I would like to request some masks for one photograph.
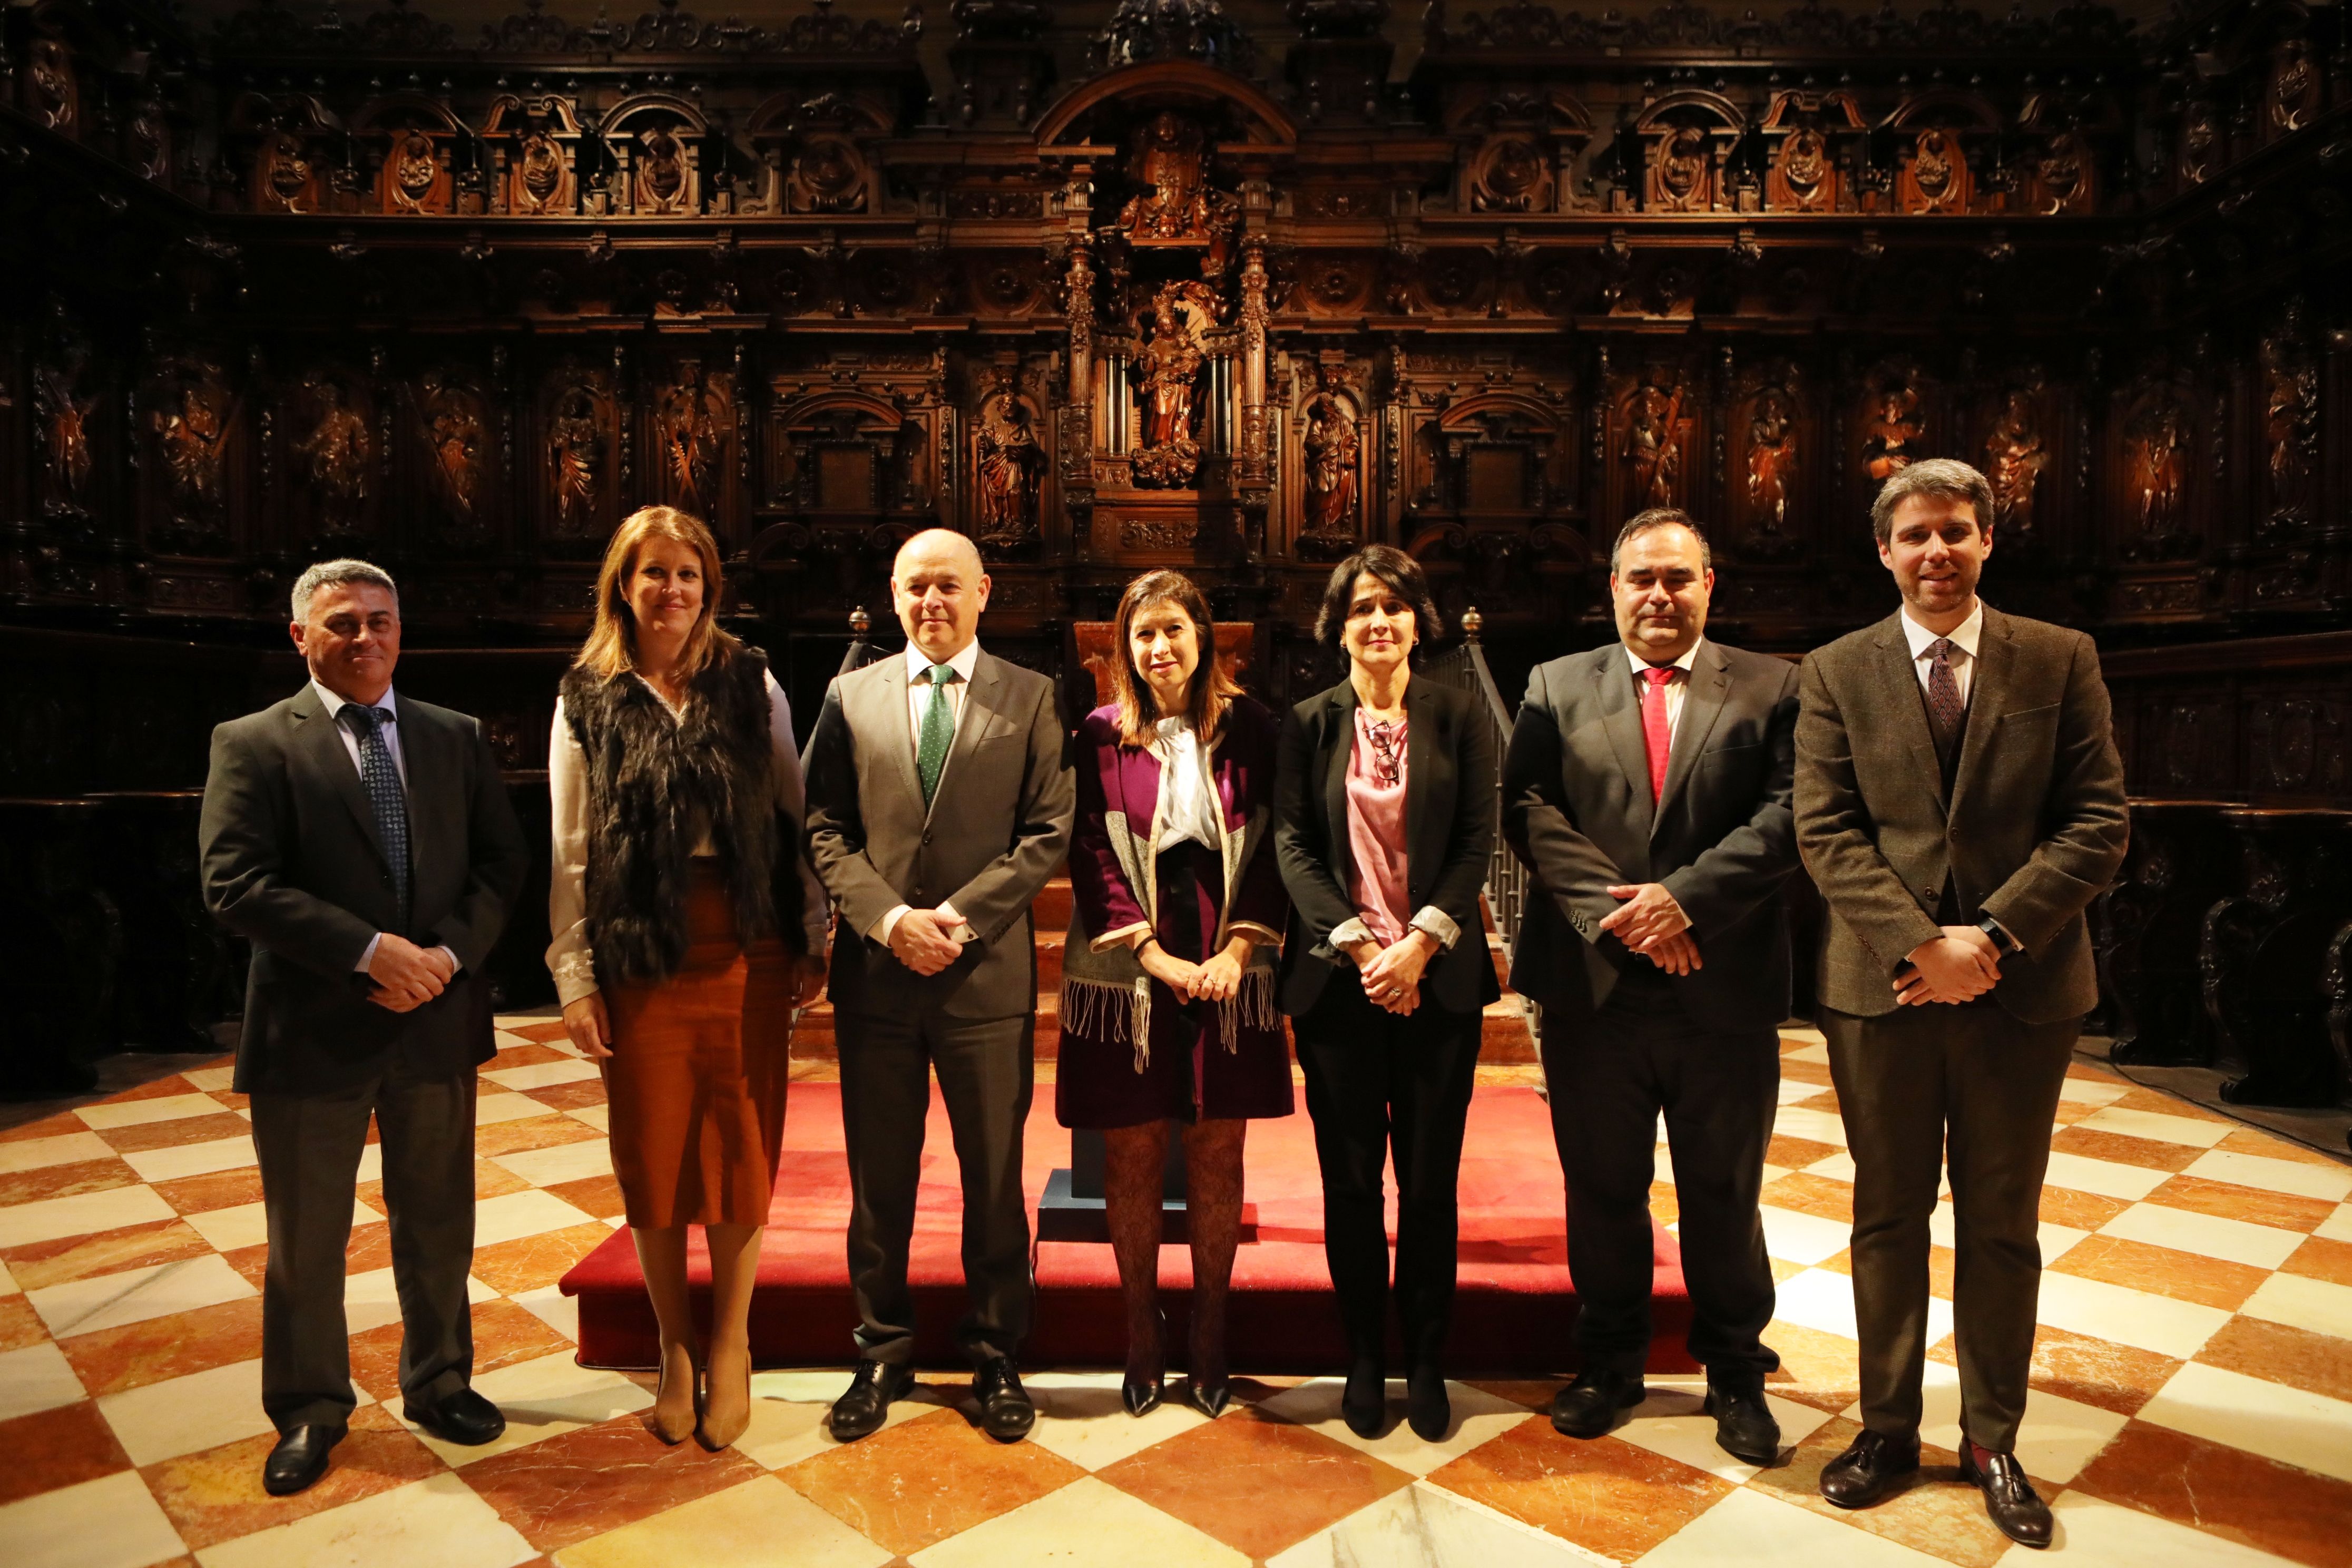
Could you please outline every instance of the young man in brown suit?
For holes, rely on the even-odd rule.
[[[1895,473],[1873,506],[1879,554],[1903,596],[1899,613],[1813,652],[1802,666],[1795,788],[1798,846],[1830,910],[1820,968],[1821,1019],[1855,1169],[1852,1250],[1864,1430],[1821,1476],[1822,1496],[1849,1509],[1876,1503],[1916,1468],[1928,1300],[1929,1228],[1947,1150],[1956,1230],[1954,1318],[1962,1398],[1962,1476],[1982,1489],[1990,1519],[2014,1541],[2046,1547],[2053,1523],[2012,1451],[2027,1394],[2039,1293],[2038,1205],[2056,1103],[2082,1018],[2098,995],[2083,911],[2120,867],[2129,830],[2123,778],[2095,650],[2084,634],[1984,607],[1975,588],[1992,545],[1992,497],[1985,477],[1960,462],[1930,458]]]

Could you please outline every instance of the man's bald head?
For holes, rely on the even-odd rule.
[[[979,616],[986,607],[991,584],[977,548],[968,537],[953,530],[934,527],[913,535],[900,548],[894,562],[891,582],[894,606],[911,644],[934,663],[945,663],[962,651],[975,638]]]

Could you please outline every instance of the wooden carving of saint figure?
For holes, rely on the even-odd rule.
[[[2150,539],[2168,539],[2179,532],[2188,446],[2179,406],[2166,398],[2147,409],[2135,421],[2128,447],[2132,490],[2142,536]]]
[[[1324,537],[1339,536],[1353,537],[1357,499],[1360,445],[1352,413],[1343,401],[1327,390],[1318,393],[1307,405],[1303,448],[1306,464],[1306,519],[1309,534]]]
[[[682,365],[677,381],[666,391],[658,421],[664,458],[683,505],[706,508],[713,504],[719,446],[730,412],[727,392],[717,378],[707,378],[691,363]]]
[[[1907,384],[1889,384],[1878,394],[1875,409],[1869,421],[1864,446],[1864,469],[1873,479],[1883,480],[1907,467],[1913,459],[1912,446],[1925,432],[1924,422],[1917,417],[1918,396]]]
[[[307,384],[319,409],[311,432],[299,448],[307,464],[308,475],[318,496],[321,521],[331,529],[347,529],[356,524],[358,507],[365,500],[372,444],[367,421],[346,405],[341,385],[328,376],[312,376]]]
[[[472,520],[478,484],[483,423],[471,394],[461,388],[447,388],[432,395],[429,436],[441,489],[455,515],[462,521]]]
[[[209,510],[219,500],[224,422],[216,395],[201,384],[192,384],[182,386],[176,406],[158,411],[153,417],[153,426],[176,509],[184,513]]]
[[[1787,517],[1788,493],[1796,458],[1796,432],[1789,397],[1781,388],[1770,385],[1759,395],[1751,421],[1748,454],[1748,490],[1752,515],[1764,533],[1779,534],[1784,528]]]
[[[1631,470],[1634,503],[1644,508],[1677,505],[1680,469],[1683,459],[1680,427],[1682,395],[1679,386],[1671,395],[1653,382],[1645,380],[1630,402],[1625,456]]]
[[[1010,390],[999,390],[986,404],[976,437],[977,474],[982,542],[1007,545],[1025,539],[1034,532],[1036,476],[1041,454],[1026,408]]]
[[[2017,532],[2032,529],[2036,484],[2050,458],[2035,420],[2032,395],[2025,389],[2013,389],[2006,395],[2003,410],[1986,443],[1987,476],[1994,495],[1996,521]]]
[[[88,420],[97,399],[75,395],[82,361],[78,353],[64,370],[42,366],[37,373],[37,410],[46,456],[46,497],[52,504],[79,509],[87,498],[92,466]]]
[[[604,443],[594,395],[585,386],[572,385],[561,394],[551,428],[551,465],[558,532],[570,538],[584,535],[594,514],[604,458]]]
[[[1139,359],[1144,447],[1135,457],[1133,469],[1138,484],[1181,489],[1192,485],[1197,473],[1201,448],[1193,432],[1202,372],[1208,359],[1187,316],[1193,310],[1213,311],[1215,300],[1202,284],[1179,284],[1164,289],[1154,303],[1153,331]],[[1185,291],[1197,290],[1197,300]]]

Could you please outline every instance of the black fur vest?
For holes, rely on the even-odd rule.
[[[765,658],[741,648],[715,659],[690,681],[682,714],[674,721],[663,701],[634,674],[605,679],[575,666],[560,682],[566,719],[585,756],[589,806],[584,906],[600,983],[646,984],[667,979],[682,965],[688,945],[685,906],[689,859],[698,826],[706,824],[727,878],[740,942],[778,934],[794,952],[804,951],[796,825],[777,808]]]

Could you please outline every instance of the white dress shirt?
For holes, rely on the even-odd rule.
[[[352,728],[340,723],[340,712],[348,701],[313,679],[311,687],[356,770],[365,781],[359,737]],[[377,725],[405,792],[407,783],[404,756],[399,740],[397,705],[394,691],[389,685],[382,697],[370,706],[391,715]],[[368,971],[383,934],[380,931],[372,936],[354,968],[356,973]],[[436,950],[447,954],[454,970],[460,966],[455,952],[444,945]]]
[[[1689,678],[1704,639],[1703,636],[1670,667],[1681,672],[1680,677],[1667,681],[1664,688],[1665,715],[1670,743],[1676,733],[1687,694]],[[1637,685],[1637,698],[1644,682],[1643,671],[1657,667],[1629,646],[1622,645]]]
[[[932,698],[932,687],[929,672],[932,662],[910,639],[904,652],[909,719],[909,743],[919,752],[921,728]],[[981,651],[976,638],[945,662],[955,669],[960,679],[946,685],[953,724],[960,728],[967,691]],[[887,946],[899,919],[912,907],[902,903],[886,912],[866,933],[874,940]],[[977,935],[969,925],[956,919],[947,933],[958,941],[970,942]],[[942,762],[942,772],[936,788],[945,788],[947,762]],[[950,917],[956,915],[950,905],[943,904],[939,908]],[[955,731],[950,729],[950,758]]]
[[[1973,671],[1984,624],[1984,606],[1979,599],[1967,618],[1948,635],[1954,647],[1948,659],[1964,709],[1971,697]],[[1938,636],[1912,619],[1907,605],[1902,613],[1901,623],[1923,692],[1928,689],[1932,661],[1929,650]]]

